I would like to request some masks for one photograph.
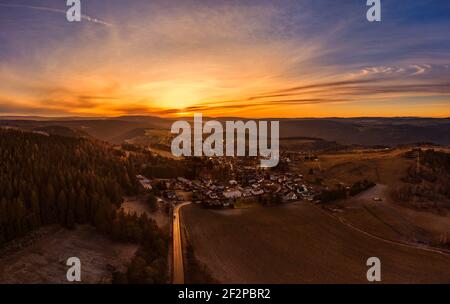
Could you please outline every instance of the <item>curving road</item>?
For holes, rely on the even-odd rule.
[[[173,213],[173,284],[184,284],[184,273],[183,258],[181,236],[180,227],[180,223],[179,210],[184,206],[192,203],[190,202],[186,202],[175,206]]]

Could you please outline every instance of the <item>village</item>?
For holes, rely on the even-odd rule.
[[[137,178],[143,189],[147,191],[152,190],[165,200],[170,201],[176,204],[183,201],[191,201],[196,204],[200,204],[207,208],[234,208],[254,204],[261,204],[268,205],[299,200],[313,201],[316,194],[316,190],[303,179],[303,175],[269,170],[259,167],[258,158],[242,158],[210,157],[207,161],[220,171],[227,172],[230,178],[216,178],[206,175],[194,180],[181,177],[166,179],[150,179],[138,174]],[[290,161],[285,156],[282,161]]]

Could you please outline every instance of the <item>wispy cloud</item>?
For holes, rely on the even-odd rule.
[[[9,18],[6,26],[0,27],[0,41],[7,52],[0,56],[0,95],[6,101],[0,111],[6,113],[33,113],[37,111],[67,115],[87,114],[104,115],[143,114],[173,115],[200,111],[207,115],[225,116],[237,113],[244,116],[338,116],[361,115],[381,102],[392,105],[386,115],[397,112],[400,116],[405,108],[404,101],[411,98],[420,99],[424,107],[430,98],[440,99],[432,105],[436,114],[449,113],[450,94],[448,87],[450,83],[450,48],[446,48],[450,43],[446,30],[450,21],[437,18],[425,23],[415,22],[402,24],[403,16],[385,17],[380,25],[370,24],[364,20],[365,7],[348,2],[340,5],[320,0],[314,2],[302,1],[285,2],[265,1],[231,2],[219,1],[206,5],[201,1],[192,0],[169,3],[161,1],[112,1],[105,5],[93,0],[89,4],[89,15],[83,15],[82,26],[69,26],[65,20],[55,20],[51,14],[45,17],[51,25],[62,24],[49,31],[44,22],[19,28],[24,33],[33,30],[32,37],[43,37],[36,39],[22,39],[14,22],[21,24],[19,10],[28,10],[36,14],[47,11],[57,14],[66,13],[49,5],[1,4],[14,18]]]
[[[60,14],[66,15],[66,10],[59,9],[55,8],[39,6],[29,5],[16,4],[12,4],[0,3],[0,7],[11,8],[20,8],[29,9],[33,10],[50,12]],[[114,25],[110,23],[87,15],[82,14],[80,19],[90,22],[105,26],[112,26]]]

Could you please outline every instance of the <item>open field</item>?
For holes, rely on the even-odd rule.
[[[450,283],[450,256],[391,243],[360,232],[349,227],[319,208],[303,202],[288,205],[266,208],[231,210],[211,210],[192,205],[185,207],[182,211],[182,218],[188,233],[188,237],[198,260],[207,266],[212,276],[222,283],[366,283],[367,259],[374,256],[381,258],[382,283]]]
[[[395,149],[393,150],[360,151],[330,154],[322,154],[318,156],[320,161],[301,161],[296,163],[291,169],[296,172],[303,174],[307,180],[313,181],[317,178],[321,178],[326,185],[333,186],[338,183],[344,183],[349,185],[361,180],[366,179],[378,183],[393,185],[399,184],[400,178],[404,176],[409,166],[414,163],[414,160],[403,158],[402,154],[410,149]],[[310,169],[314,169],[314,175],[309,174]]]
[[[155,221],[159,228],[164,231],[168,231],[169,227],[170,219],[169,215],[165,213],[162,207],[158,208],[158,211],[152,212],[150,207],[143,197],[125,197],[124,201],[121,206],[126,213],[131,214],[135,213],[139,216],[144,213],[145,213],[151,218]]]
[[[68,267],[66,264],[67,259],[71,257],[78,257],[81,261],[81,277],[82,283],[111,283],[113,269],[124,271],[126,262],[127,264],[134,255],[138,245],[116,243],[98,234],[95,229],[89,226],[80,226],[74,231],[59,229],[55,232],[44,236],[29,246],[17,252],[0,256],[0,283],[4,284],[21,283],[67,283],[66,274]]]
[[[406,152],[411,150],[411,148],[398,148],[387,150],[357,150],[350,152],[319,155],[320,162],[301,162],[296,169],[300,170],[303,174],[307,175],[309,169],[314,168],[319,176],[324,178],[327,184],[332,185],[339,182],[350,184],[363,179],[367,179],[377,183],[386,184],[391,186],[395,186],[399,184],[401,178],[405,176],[407,170],[411,165],[415,163],[415,159],[408,159],[401,156]],[[434,151],[440,151],[450,153],[449,147],[439,147],[433,146]]]
[[[335,216],[344,219],[356,227],[373,234],[388,239],[407,242],[411,243],[435,245],[442,234],[450,232],[450,216],[444,214],[440,215],[432,212],[420,211],[404,207],[393,203],[389,195],[389,187],[384,185],[378,185],[352,198],[342,200],[332,204],[327,204],[332,208],[338,208],[341,212],[335,214]],[[374,197],[380,198],[382,201],[373,201]]]
[[[450,215],[442,207],[440,210],[431,208],[417,209],[409,208],[395,201],[392,197],[391,192],[407,184],[401,180],[408,174],[408,169],[416,164],[416,159],[408,159],[401,156],[411,148],[399,148],[385,151],[369,151],[349,153],[341,153],[321,155],[320,160],[322,171],[314,174],[323,178],[323,183],[331,188],[341,182],[347,185],[365,179],[376,182],[377,186],[355,197],[333,203],[326,204],[331,208],[338,208],[340,212],[335,215],[357,227],[372,234],[393,240],[418,244],[434,246],[446,246],[441,244],[441,240],[448,237],[450,230]],[[449,152],[447,147],[433,147],[437,151]],[[373,197],[382,198],[379,202],[374,202]]]

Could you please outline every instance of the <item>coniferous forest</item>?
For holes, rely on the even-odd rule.
[[[20,237],[45,225],[58,224],[68,229],[74,229],[77,224],[91,224],[101,233],[119,241],[141,243],[141,248],[132,262],[132,266],[139,261],[145,271],[133,272],[131,265],[128,273],[116,275],[121,283],[132,282],[163,282],[165,274],[167,239],[159,230],[154,221],[145,215],[139,216],[126,214],[119,209],[123,195],[135,194],[137,189],[135,165],[117,150],[105,143],[85,138],[49,136],[9,129],[0,129],[0,158],[1,162],[0,179],[0,246],[9,241]],[[150,253],[142,256],[142,251]]]

